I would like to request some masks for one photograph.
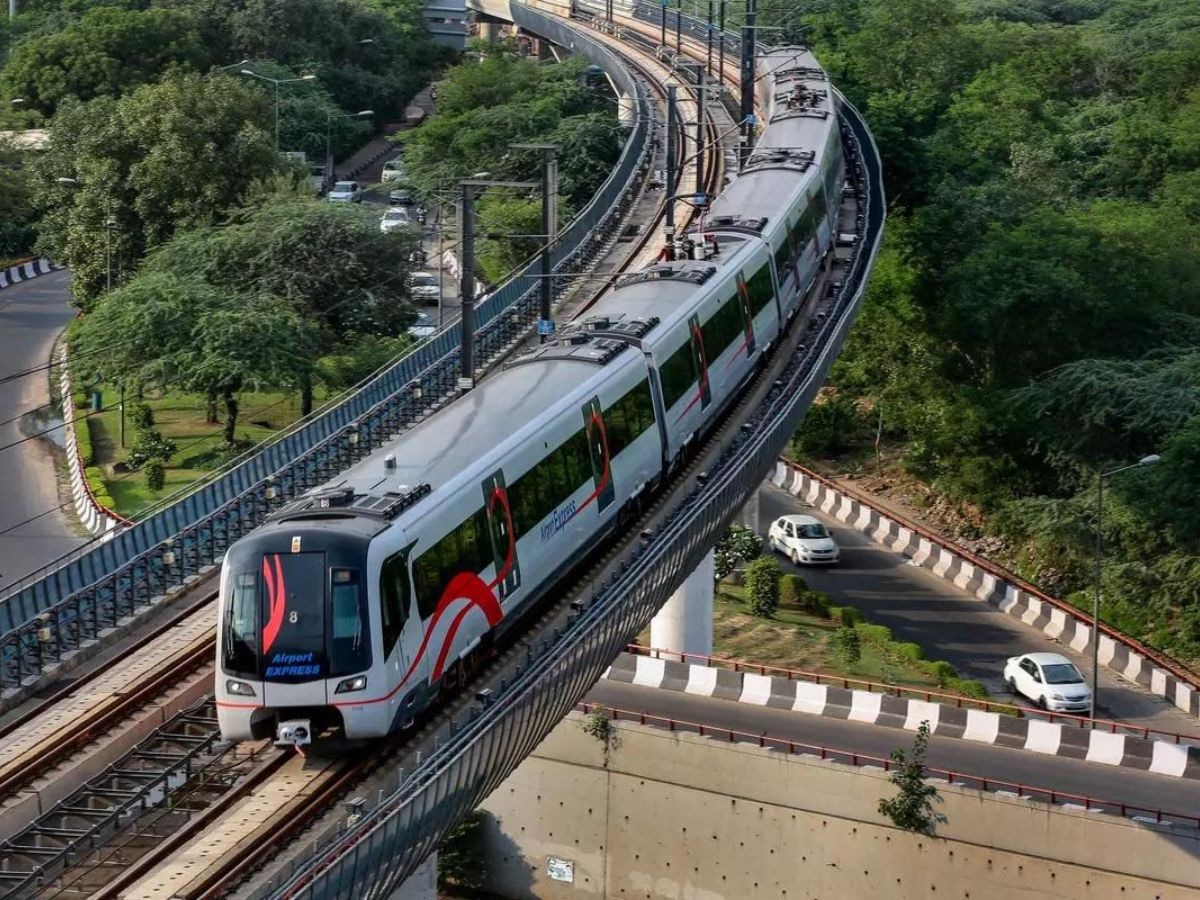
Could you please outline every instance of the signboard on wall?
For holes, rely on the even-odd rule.
[[[574,864],[572,860],[561,859],[552,856],[547,858],[547,874],[550,879],[561,882],[570,883],[574,883]]]

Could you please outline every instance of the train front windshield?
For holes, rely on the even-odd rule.
[[[324,552],[270,553],[261,556],[257,570],[234,573],[226,616],[226,630],[223,656],[227,672],[278,682],[297,682],[355,674],[370,667],[370,637],[364,587],[359,570],[348,568],[327,568]]]

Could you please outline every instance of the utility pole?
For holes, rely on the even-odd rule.
[[[676,0],[676,61],[681,55],[681,33],[682,11],[682,0]]]
[[[719,0],[719,14],[718,33],[719,51],[718,80],[719,84],[724,85],[724,70],[725,48],[724,40],[726,19],[726,0]]]
[[[542,244],[540,252],[540,306],[539,343],[545,343],[551,332],[553,288],[551,273],[552,248],[557,239],[557,187],[558,179],[556,151],[558,145],[546,144],[511,144],[509,149],[524,150],[541,150],[541,183],[542,193],[541,222]]]
[[[465,182],[462,187],[460,226],[460,284],[462,340],[459,388],[467,391],[474,386],[475,288],[474,270],[475,264],[474,242],[475,238],[474,205],[476,186]]]
[[[15,19],[17,12],[17,0],[9,0],[8,6],[9,12],[9,17],[10,21]]]
[[[754,132],[754,98],[756,45],[755,41],[756,23],[756,0],[747,0],[746,24],[742,31],[740,84],[741,90],[741,106],[740,110],[741,124],[740,165],[744,166],[749,156]]]
[[[666,33],[667,23],[667,10],[668,0],[661,0],[660,4],[661,16],[661,22],[660,45],[665,47],[667,43]]]
[[[707,45],[707,71],[712,73],[713,60],[714,0],[708,0],[707,13],[707,27],[706,31]]]
[[[673,243],[675,235],[674,200],[677,190],[677,184],[675,137],[676,101],[676,94],[677,88],[674,82],[668,82],[667,89],[667,130],[666,153],[666,173],[667,177],[666,192],[666,221],[665,228],[667,243]]]
[[[696,127],[695,163],[696,191],[698,195],[704,191],[704,154],[702,150],[704,143],[704,121],[706,109],[706,81],[707,71],[703,66],[697,65],[698,85],[698,107]]]

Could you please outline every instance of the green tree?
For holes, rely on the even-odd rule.
[[[849,672],[853,672],[861,659],[861,641],[858,633],[852,625],[843,624],[835,631],[834,636],[835,651],[840,665]]]
[[[167,242],[177,231],[216,223],[227,209],[236,206],[250,185],[280,168],[269,129],[267,108],[259,90],[232,77],[173,74],[156,84],[141,87],[118,99],[100,98],[87,104],[68,100],[52,121],[50,146],[35,164],[37,199],[44,213],[38,224],[40,250],[72,268],[74,297],[85,309],[102,290],[107,277],[105,220],[113,222],[108,230],[114,280],[118,285],[135,270],[146,252]],[[63,185],[58,178],[75,178],[76,186]]]
[[[171,67],[203,69],[209,58],[192,13],[182,8],[123,9],[99,5],[59,31],[30,37],[16,46],[0,73],[0,82],[6,95],[24,98],[28,105],[50,116],[67,97],[86,100],[99,96],[114,96],[151,81]]]
[[[35,212],[30,174],[27,167],[28,156],[6,141],[0,140],[0,209],[5,210],[0,222],[0,260],[23,256],[29,253],[33,246],[35,238],[33,227]]]
[[[761,538],[752,528],[739,524],[732,524],[714,547],[714,576],[719,580],[731,574],[739,564],[750,562],[761,555],[763,543]]]
[[[487,874],[485,854],[483,844],[483,833],[486,827],[486,814],[480,810],[475,810],[447,833],[437,848],[437,868],[438,886],[440,890],[461,890],[474,891],[482,888]]]
[[[932,835],[937,824],[945,821],[945,817],[936,812],[933,804],[941,800],[935,786],[926,782],[924,777],[925,763],[930,732],[929,722],[925,721],[919,725],[911,750],[907,752],[901,748],[894,749],[890,756],[896,768],[889,776],[889,780],[897,789],[896,796],[880,800],[878,806],[879,813],[885,816],[898,828],[923,834]]]
[[[762,556],[747,564],[745,582],[746,594],[752,614],[762,618],[772,618],[779,604],[781,570],[778,562],[773,556]]]

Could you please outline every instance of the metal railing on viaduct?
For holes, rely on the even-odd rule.
[[[762,482],[817,393],[854,319],[882,236],[885,213],[880,159],[868,129],[858,112],[843,99],[841,114],[847,154],[862,205],[861,236],[840,286],[811,321],[810,329],[774,384],[716,461],[622,565],[565,628],[532,643],[528,664],[485,705],[475,705],[471,718],[423,760],[390,797],[385,797],[356,824],[300,863],[279,886],[260,889],[253,897],[297,898],[384,897],[412,873],[448,830],[490,794],[594,685],[631,636],[645,626],[678,585],[693,571],[741,506]],[[560,21],[541,24],[513,2],[514,19],[530,31],[568,27]]]
[[[455,393],[460,370],[461,326],[457,321],[360,386],[352,395],[300,423],[268,445],[214,475],[202,486],[105,542],[95,542],[14,584],[0,600],[0,698],[37,679],[46,669],[147,606],[170,589],[191,580],[218,562],[231,543],[260,524],[270,512],[299,494],[330,479]],[[522,11],[531,29],[538,28],[607,71],[621,91],[635,99],[633,125],[616,166],[595,197],[564,230],[551,256],[554,272],[575,272],[615,230],[632,198],[637,174],[650,164],[651,113],[646,86],[620,58],[592,37],[563,27],[560,21],[535,10]],[[539,316],[538,260],[533,259],[477,308],[476,360],[490,360],[526,335]],[[565,290],[565,279],[555,279],[556,295]]]

